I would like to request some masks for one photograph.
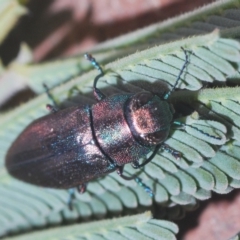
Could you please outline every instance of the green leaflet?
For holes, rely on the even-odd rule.
[[[36,227],[59,224],[63,221],[75,221],[80,218],[101,217],[111,214],[121,213],[124,208],[131,209],[142,207],[150,207],[154,201],[165,206],[183,205],[187,208],[196,204],[196,199],[204,200],[210,197],[212,191],[223,193],[229,192],[234,186],[238,186],[238,171],[239,160],[234,149],[239,147],[235,145],[228,145],[232,150],[228,153],[223,153],[224,147],[221,152],[217,149],[236,135],[232,135],[232,127],[239,128],[237,120],[233,120],[239,116],[238,88],[222,88],[217,89],[206,89],[199,92],[180,91],[173,94],[171,98],[171,102],[181,102],[192,105],[200,114],[194,113],[186,118],[178,119],[189,125],[202,129],[206,134],[222,136],[220,140],[213,139],[189,127],[173,130],[170,138],[165,142],[171,147],[183,154],[181,160],[177,160],[170,154],[159,150],[159,155],[150,163],[146,166],[144,170],[139,176],[146,184],[154,190],[155,195],[153,200],[133,181],[125,181],[115,173],[97,181],[89,184],[87,193],[80,195],[76,193],[77,200],[73,211],[69,211],[66,204],[68,197],[67,191],[40,188],[14,180],[7,174],[3,166],[0,171],[0,194],[5,197],[0,199],[0,221],[6,232],[21,230]],[[32,120],[35,114],[42,115],[45,111],[39,111],[38,104],[44,105],[47,100],[46,95],[42,95],[12,112],[2,116],[1,120],[4,127],[0,129],[1,139],[1,152],[3,156],[11,142],[21,130],[27,122]],[[221,104],[221,119],[217,114],[216,107],[212,102],[224,102],[226,98],[225,104]],[[202,105],[207,113],[214,106],[214,114],[207,115],[202,113]],[[183,213],[170,211],[167,215],[176,217]],[[129,165],[125,170],[131,174],[135,172]],[[201,115],[212,120],[202,120]],[[220,157],[223,161],[214,161]],[[223,118],[226,110],[226,119]],[[56,91],[62,90],[60,86]]]
[[[65,190],[44,189],[20,182],[10,177],[4,167],[4,157],[9,146],[23,128],[33,120],[47,113],[45,106],[49,101],[46,94],[42,94],[25,104],[7,113],[1,114],[0,127],[0,236],[30,230],[36,228],[56,225],[94,218],[102,218],[108,216],[117,216],[122,213],[134,212],[152,208],[153,202],[169,208],[161,214],[173,218],[181,218],[185,211],[196,207],[198,200],[205,200],[211,196],[211,190],[220,193],[227,193],[233,189],[240,187],[239,171],[240,163],[239,153],[240,149],[240,108],[239,87],[231,88],[200,89],[208,83],[215,83],[225,82],[228,77],[237,76],[236,82],[239,86],[238,72],[240,64],[240,43],[235,40],[239,35],[240,15],[239,0],[217,2],[205,8],[169,21],[154,25],[139,31],[103,44],[93,50],[95,56],[100,62],[107,63],[104,67],[106,74],[98,86],[107,94],[125,91],[153,90],[162,93],[166,88],[173,85],[185,59],[181,46],[190,51],[190,62],[178,88],[185,89],[174,93],[169,100],[174,104],[180,102],[195,109],[194,113],[178,120],[214,136],[221,136],[220,140],[209,137],[188,126],[183,129],[175,129],[171,131],[170,137],[166,142],[169,146],[182,153],[182,160],[176,160],[171,154],[161,151],[143,170],[139,176],[155,193],[153,200],[133,181],[124,181],[115,172],[88,185],[88,191],[82,195],[77,193],[73,211],[69,211],[67,206],[68,194]],[[9,69],[25,78],[36,92],[41,92],[43,81],[50,87],[66,82],[52,90],[53,95],[66,107],[80,103],[92,102],[92,84],[97,70],[78,76],[92,67],[80,56],[63,59],[39,65],[27,65],[13,64]],[[93,229],[91,224],[60,227],[22,237],[45,239],[57,233],[64,238],[62,231],[70,238],[87,239],[123,239],[130,235],[137,239],[159,239],[159,235],[167,239],[174,239],[177,232],[177,226],[165,221],[151,220],[149,215],[141,215],[142,223],[137,222],[138,216],[127,217],[116,224],[120,229],[112,231],[108,228],[112,221],[96,222]],[[210,34],[183,39],[182,37],[210,32]],[[74,91],[69,99],[69,91],[76,85],[81,92]],[[126,172],[133,175],[134,170],[128,165]],[[211,32],[218,26],[221,26],[220,36],[218,31]],[[174,39],[182,39],[176,42],[164,43]],[[159,79],[164,81],[167,86],[158,81]]]
[[[100,44],[91,51],[100,63],[109,63],[115,60],[142,50],[149,49],[164,43],[181,39],[185,37],[200,35],[212,32],[217,28],[221,27],[221,35],[227,38],[239,36],[240,18],[239,19],[240,12],[238,8],[240,4],[238,0],[227,0],[219,2],[215,2],[194,11],[166,21],[158,23],[118,38]],[[40,64],[34,64],[24,65],[16,63],[9,68],[9,71],[13,71],[27,83],[35,92],[40,93],[44,91],[42,84],[47,83],[50,88],[67,81],[77,76],[90,69],[89,65],[83,58],[83,52],[78,55],[70,58],[64,58],[53,61]],[[226,59],[230,61],[237,62],[239,58],[239,53],[234,50],[240,46],[235,40],[223,39],[212,45],[206,42],[202,43],[198,42],[196,37],[196,46],[208,47],[211,52],[204,52],[204,49],[195,53],[198,57],[193,56],[193,60],[190,62],[196,61],[198,67],[194,69],[194,65],[188,68],[191,75],[187,75],[185,79],[192,84],[191,89],[200,88],[198,78],[204,81],[212,82],[214,79],[218,81],[225,81],[225,77],[223,73],[229,75],[233,72],[233,68],[221,59]],[[148,80],[157,75],[157,79],[161,78],[170,81],[174,81],[174,76],[181,64],[181,55],[174,58],[174,62],[172,58],[162,60],[159,67],[164,66],[163,71],[159,71],[154,75],[154,69],[150,69],[155,63],[144,64],[138,69],[136,65],[134,69],[129,69],[133,72],[121,72],[121,76],[128,80],[143,77]],[[151,72],[151,76],[141,76],[144,70]],[[142,55],[142,60],[146,60],[150,57]],[[184,47],[191,49],[191,47],[184,45]],[[136,62],[130,58],[132,64]],[[211,64],[206,64],[210,61]],[[213,68],[212,64],[215,64]],[[171,74],[168,74],[169,70]]]
[[[63,226],[33,233],[25,234],[21,236],[9,238],[10,239],[25,239],[23,240],[32,239],[64,239],[84,239],[88,240],[109,239],[129,239],[129,235],[133,239],[145,239],[168,240],[172,240],[176,239],[175,235],[178,231],[177,226],[173,223],[167,221],[159,220],[152,219],[151,215],[148,211],[146,213],[109,220],[105,220],[84,224],[76,224],[69,226],[63,227]]]

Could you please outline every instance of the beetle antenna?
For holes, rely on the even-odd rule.
[[[217,140],[221,140],[221,137],[217,136],[211,135],[198,128],[194,126],[183,123],[176,121],[175,121],[172,123],[181,127],[185,127],[187,126],[191,128],[196,130],[206,136]]]
[[[87,60],[91,62],[91,63],[94,67],[95,68],[101,73],[95,77],[93,85],[94,90],[94,94],[95,98],[99,101],[105,98],[105,96],[96,86],[99,79],[104,76],[104,72],[102,68],[96,60],[91,54],[87,53],[85,53],[84,56]]]
[[[189,57],[186,50],[182,47],[181,48],[183,51],[185,55],[185,61],[179,73],[175,83],[171,90],[167,93],[165,94],[164,99],[166,100],[170,97],[171,93],[175,90],[178,83],[181,78],[181,76],[184,70],[187,66],[189,63]]]

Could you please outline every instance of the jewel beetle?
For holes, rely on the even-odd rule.
[[[18,137],[13,143],[7,153],[5,164],[8,171],[13,177],[26,182],[40,186],[52,188],[67,189],[75,187],[79,188],[81,192],[85,191],[86,183],[92,180],[103,176],[111,172],[116,171],[122,177],[127,180],[135,178],[139,184],[144,187],[147,192],[151,190],[134,176],[130,177],[123,175],[123,169],[125,165],[129,163],[135,168],[140,168],[150,162],[161,147],[177,158],[180,158],[180,153],[167,146],[164,142],[168,137],[173,119],[173,115],[174,111],[172,106],[167,100],[176,87],[184,70],[188,63],[188,57],[186,51],[183,49],[186,59],[180,72],[172,89],[161,97],[150,92],[144,91],[132,94],[130,93],[124,93],[113,95],[107,98],[97,87],[97,82],[104,74],[102,68],[90,54],[84,55],[100,73],[94,80],[93,87],[93,93],[98,102],[90,106],[76,106],[57,111],[49,105],[48,106],[53,112],[32,122]],[[139,163],[139,159],[146,157],[142,163]],[[148,158],[146,156],[150,154]]]

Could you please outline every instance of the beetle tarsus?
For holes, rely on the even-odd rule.
[[[145,184],[144,184],[140,178],[136,177],[135,180],[139,186],[143,188],[146,193],[151,197],[155,196],[154,195],[154,194],[150,187],[149,187]]]
[[[161,149],[171,154],[175,159],[180,160],[182,156],[182,154],[169,146],[170,145],[164,144],[162,144],[161,147]]]

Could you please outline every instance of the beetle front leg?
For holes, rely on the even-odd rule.
[[[93,86],[94,92],[94,97],[95,97],[97,101],[100,101],[107,97],[98,89],[96,85],[97,85],[98,80],[105,75],[103,70],[101,66],[99,64],[95,59],[96,58],[93,58],[91,54],[86,53],[85,55],[84,55],[86,59],[90,61],[93,66],[101,73],[95,77]]]
[[[53,105],[47,104],[47,106],[46,106],[48,110],[52,111],[50,112],[54,112],[58,111],[58,105],[56,101],[50,91],[48,87],[45,83],[43,83],[43,87],[45,88],[47,96],[48,96],[48,98],[52,101]]]
[[[158,151],[161,146],[162,145],[158,145],[153,152],[150,157],[145,160],[142,164],[137,163],[139,162],[134,162],[132,163],[132,167],[136,169],[140,168],[146,165],[147,164],[154,158]]]
[[[124,165],[122,166],[117,167],[116,171],[119,176],[126,180],[132,180],[136,178],[136,176],[134,175],[130,177],[124,176],[123,173]]]

